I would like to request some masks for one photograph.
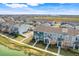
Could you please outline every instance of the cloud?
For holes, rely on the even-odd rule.
[[[28,6],[24,4],[19,4],[13,3],[11,4],[4,4],[7,6],[13,8],[17,8],[28,7]]]
[[[38,8],[40,9],[36,8],[38,9],[34,9],[32,6],[32,8],[27,5],[36,6],[40,7],[37,5],[44,4],[42,3],[27,3],[23,4],[16,3],[12,4],[4,4],[9,7],[6,8],[10,7],[12,8],[0,10],[0,14],[55,14],[53,15],[58,14],[58,15],[61,14],[68,14],[73,15],[71,14],[75,15],[79,15],[79,9],[72,8],[61,6],[63,5],[48,7],[50,6],[43,7],[45,6]],[[23,9],[23,7],[24,7],[24,8]],[[13,8],[15,9],[12,9]],[[17,8],[17,9],[16,10],[16,8]]]
[[[43,3],[27,3],[27,5],[34,6],[38,6],[40,4],[45,4]]]
[[[13,8],[17,8],[28,7],[28,5],[33,6],[38,6],[40,4],[45,4],[43,3],[26,3],[22,4],[16,3],[10,3],[12,4],[8,3],[10,4],[6,3],[2,3],[9,7]]]

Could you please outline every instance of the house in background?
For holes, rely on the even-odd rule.
[[[15,34],[20,34],[20,35],[24,33],[25,32],[26,32],[33,27],[31,25],[23,24],[14,24],[4,23],[0,23],[0,31],[4,33],[11,34],[9,35],[15,36]]]

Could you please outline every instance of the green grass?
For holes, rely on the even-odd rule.
[[[59,53],[65,56],[77,56],[75,54],[67,50],[61,49],[61,53]]]
[[[7,46],[10,45],[10,42],[5,38],[1,36],[0,37],[0,43],[2,43],[0,45],[0,56],[24,56],[25,55],[23,51],[14,50],[7,47],[5,47]],[[4,45],[1,45],[2,44],[4,44]],[[6,46],[4,46],[5,44],[6,45]],[[6,40],[5,41],[5,39],[6,39]]]
[[[13,39],[20,41],[25,38],[24,36],[20,35],[17,37]]]
[[[0,56],[25,56],[25,55],[23,51],[19,51],[10,49],[9,48],[2,45],[0,45]]]
[[[60,54],[64,56],[79,56],[79,54],[75,53],[74,53],[71,51],[65,49],[61,49],[61,50]],[[58,49],[57,47],[56,49],[56,45],[50,45],[48,49],[48,51],[54,52],[57,53]],[[46,45],[44,44],[42,43],[44,42],[38,42],[35,46],[40,48],[45,49]],[[30,45],[33,45],[34,41],[33,40],[33,44],[31,41]],[[79,51],[78,49],[77,51]]]
[[[5,46],[4,47],[7,47],[7,48],[3,48],[2,47],[0,49],[1,52],[0,52],[0,56],[24,56],[24,55],[27,55],[30,56],[31,55],[32,56],[32,55],[36,55],[36,56],[39,55],[40,56],[41,55],[47,54],[48,55],[49,54],[43,51],[41,51],[39,50],[27,45],[27,46],[23,44],[22,44],[12,41],[10,39],[7,39],[7,38],[0,36],[0,43]],[[19,49],[17,50],[17,48]],[[24,54],[23,51],[24,51]],[[8,48],[8,49],[7,48]]]

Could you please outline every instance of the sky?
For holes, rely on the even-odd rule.
[[[52,15],[79,15],[79,3],[0,3],[0,14],[46,14],[49,15],[47,14]]]

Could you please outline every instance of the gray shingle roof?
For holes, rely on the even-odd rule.
[[[51,32],[60,33],[61,35],[62,31],[62,28],[54,27],[49,26],[37,25],[35,29],[33,30],[36,31],[40,32],[44,32],[53,33]],[[74,35],[72,36],[77,35],[79,34],[79,30],[74,29],[70,28],[71,29],[67,28],[68,31],[67,32],[68,35]]]

